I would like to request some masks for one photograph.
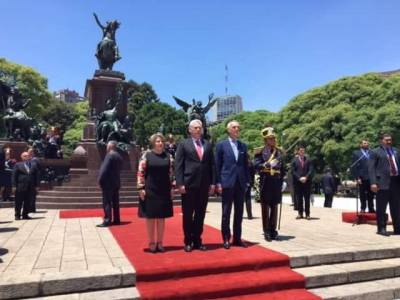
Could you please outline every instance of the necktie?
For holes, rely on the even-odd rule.
[[[386,149],[388,156],[388,158],[390,166],[390,175],[393,176],[397,176],[398,174],[395,163],[394,158],[392,154],[392,151],[390,149]]]
[[[304,170],[304,158],[303,157],[299,157],[300,162],[302,170],[303,168]]]
[[[202,152],[202,147],[201,142],[200,140],[196,140],[195,145],[196,143],[196,149],[199,159],[202,160],[203,153]]]

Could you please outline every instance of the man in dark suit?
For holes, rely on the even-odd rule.
[[[368,202],[368,211],[371,213],[375,213],[374,204],[374,194],[370,188],[370,184],[368,172],[368,161],[370,157],[369,144],[368,140],[362,140],[360,144],[360,149],[353,153],[352,164],[353,166],[351,170],[353,178],[356,180],[359,188],[359,192],[361,205],[361,212],[364,213],[366,209]]]
[[[381,145],[372,151],[368,164],[369,178],[371,184],[370,188],[377,195],[376,199],[377,233],[387,237],[386,226],[387,221],[386,214],[387,203],[389,203],[391,217],[393,222],[394,234],[400,234],[400,185],[399,166],[400,158],[398,150],[392,147],[392,138],[390,134],[383,134],[381,137]]]
[[[119,199],[120,179],[120,174],[123,161],[121,155],[117,151],[117,141],[109,141],[107,144],[107,153],[101,166],[98,177],[98,183],[102,190],[103,202],[103,207],[105,215],[104,219],[102,224],[96,225],[99,227],[106,227],[112,225],[110,224],[119,225],[120,223]]]
[[[41,166],[39,158],[35,156],[35,153],[33,148],[29,148],[27,152],[28,152],[31,165],[34,165],[37,169],[38,174],[37,174],[39,182],[40,185],[41,170]],[[31,200],[30,208],[30,212],[36,213],[36,203],[37,193],[36,188],[33,192]]]
[[[22,152],[21,157],[22,161],[17,163],[14,168],[13,173],[13,181],[16,187],[15,194],[15,219],[17,220],[21,219],[21,207],[22,209],[22,219],[31,219],[28,214],[30,211],[33,196],[36,192],[38,188],[39,182],[38,170],[36,165],[30,162],[30,157],[28,152]]]
[[[223,245],[225,249],[229,249],[231,236],[230,225],[230,216],[233,202],[234,205],[233,240],[234,246],[248,247],[241,239],[241,227],[243,215],[244,200],[245,192],[249,185],[249,169],[247,151],[247,146],[238,140],[240,132],[240,124],[236,121],[232,121],[227,124],[228,139],[219,142],[216,146],[215,160],[217,181],[217,192],[222,194],[222,215],[221,230],[223,241]]]
[[[293,160],[291,166],[292,173],[295,192],[295,198],[298,203],[298,215],[295,219],[299,219],[303,218],[303,212],[305,207],[305,213],[308,220],[310,219],[310,205],[311,187],[313,170],[313,166],[310,160],[305,154],[305,146],[299,146],[298,151],[298,155]]]
[[[328,207],[330,208],[332,207],[333,197],[336,191],[336,184],[330,168],[327,168],[325,173],[322,177],[321,180],[321,184],[323,192],[325,196],[325,198],[324,207]]]
[[[208,141],[202,139],[203,128],[201,120],[192,120],[189,124],[189,129],[190,137],[181,142],[178,146],[175,158],[175,166],[176,184],[182,197],[183,226],[184,234],[184,250],[189,253],[193,249],[206,250],[201,238],[208,199],[208,194],[214,193],[215,187],[215,171],[214,158],[212,146]]]

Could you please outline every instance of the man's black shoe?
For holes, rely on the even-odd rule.
[[[230,242],[228,241],[224,241],[223,246],[224,248],[228,250],[230,247]]]
[[[95,226],[99,227],[109,227],[110,225],[110,223],[102,223]]]
[[[234,246],[236,246],[246,248],[248,247],[246,243],[240,240],[241,241],[235,241],[231,244]]]
[[[15,216],[15,220],[21,220],[21,217],[19,216]]]
[[[112,225],[121,225],[121,222],[119,221],[114,221],[113,220]]]
[[[385,229],[383,229],[379,231],[376,233],[383,236],[389,236],[389,235]]]
[[[197,244],[199,245],[194,245],[193,248],[194,249],[202,251],[206,251],[207,249],[205,245],[203,244]]]
[[[191,252],[192,250],[192,246],[190,245],[185,245],[184,247],[184,251],[187,252]]]
[[[371,210],[371,211],[368,212],[370,213],[376,213],[376,211],[375,210]]]
[[[29,220],[33,218],[31,217],[27,215],[28,216],[23,216],[22,219],[27,220]]]
[[[271,242],[272,240],[271,236],[269,235],[271,234],[265,234],[264,236],[266,241]]]

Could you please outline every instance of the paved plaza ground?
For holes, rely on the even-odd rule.
[[[44,210],[34,215],[34,220],[14,221],[13,208],[2,208],[0,212],[0,299],[9,298],[33,297],[41,295],[76,293],[65,296],[55,296],[42,299],[111,299],[111,291],[121,299],[133,299],[138,297],[137,290],[133,287],[135,280],[135,271],[107,228],[95,227],[101,222],[101,218],[60,219],[58,210]],[[243,219],[243,237],[247,240],[286,254],[290,256],[292,267],[307,278],[307,288],[328,299],[340,299],[333,296],[339,292],[327,286],[352,283],[362,285],[362,281],[370,280],[367,286],[376,288],[370,293],[379,293],[391,286],[391,294],[385,294],[379,299],[393,299],[400,285],[395,278],[400,271],[400,236],[383,237],[375,234],[376,228],[368,224],[353,226],[340,220],[342,210],[317,207],[311,207],[312,220],[295,220],[296,212],[287,204],[283,205],[282,219],[280,232],[282,241],[267,242],[263,239],[259,205],[253,202],[254,220]],[[205,224],[220,228],[221,203],[209,203]],[[351,207],[355,202],[348,198],[335,200],[334,206]],[[374,273],[381,282],[370,283],[375,278],[365,272],[375,269]],[[112,289],[101,293],[84,293],[88,290]],[[353,273],[364,277],[359,280],[351,279]],[[347,299],[369,299],[365,294],[360,298],[351,297]],[[355,288],[348,288],[347,295],[351,295]],[[314,205],[319,206],[321,201],[317,197]],[[358,261],[366,261],[361,263],[354,264]]]

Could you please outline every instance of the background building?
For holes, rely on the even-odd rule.
[[[211,121],[214,122],[219,122],[223,120],[227,117],[234,114],[237,114],[243,111],[242,98],[238,95],[230,96],[229,95],[225,96],[217,97],[218,100],[211,110]]]
[[[76,103],[82,101],[86,100],[85,99],[79,95],[77,91],[67,89],[63,89],[56,92],[54,92],[54,95],[55,99],[68,103]]]

